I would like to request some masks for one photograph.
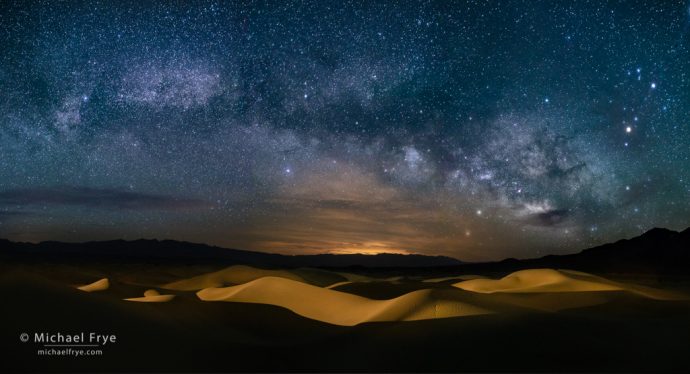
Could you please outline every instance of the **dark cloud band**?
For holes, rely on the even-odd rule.
[[[13,206],[55,205],[78,206],[93,208],[132,210],[178,210],[203,208],[209,206],[208,202],[198,199],[180,198],[171,196],[140,193],[114,189],[103,189],[84,187],[57,187],[34,189],[28,188],[7,190],[0,193],[0,205]]]

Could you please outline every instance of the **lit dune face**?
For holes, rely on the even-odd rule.
[[[175,295],[161,295],[157,290],[153,289],[149,289],[144,292],[144,296],[142,297],[128,298],[124,299],[125,301],[140,302],[153,303],[168,302],[174,299]]]
[[[277,277],[305,283],[317,286],[330,286],[347,281],[368,281],[372,278],[353,274],[334,272],[310,268],[300,268],[288,270],[276,270],[264,269],[243,265],[234,265],[218,271],[217,271],[171,282],[161,286],[160,288],[179,291],[196,291],[208,288],[217,288],[242,284],[247,283],[265,277]]]
[[[432,283],[448,279],[475,278],[453,284],[454,290],[420,289],[392,299],[376,300],[333,289],[353,282],[369,282],[373,279],[349,279],[324,288],[291,279],[279,277],[262,277],[241,285],[218,288],[206,288],[196,292],[199,300],[267,304],[285,308],[304,317],[336,325],[351,326],[366,322],[407,321],[468,316],[495,313],[510,313],[517,308],[524,310],[538,310],[551,312],[608,303],[623,295],[661,300],[673,300],[686,299],[685,295],[634,285],[619,283],[585,273],[565,270],[541,269],[532,269],[515,272],[499,280],[480,279],[475,276],[461,276],[427,280]],[[390,282],[394,280],[390,278],[377,280]]]
[[[516,308],[527,310],[557,311],[608,303],[615,299],[617,294],[661,300],[671,300],[686,299],[684,295],[646,287],[615,282],[586,273],[566,270],[542,269],[532,269],[515,272],[499,280],[479,279],[474,276],[457,276],[448,279],[476,278],[454,284],[456,291],[446,290],[420,289],[389,300],[375,300],[335,290],[336,287],[351,283],[350,279],[323,288],[292,279],[276,277],[263,277],[241,285],[221,288],[206,288],[196,292],[199,300],[266,304],[286,308],[304,317],[332,324],[350,326],[366,322],[405,321],[469,316],[493,313],[509,313]],[[360,279],[355,282],[368,282],[372,279]],[[467,291],[484,295],[472,296]],[[432,282],[439,279],[428,279]]]
[[[304,317],[336,325],[351,326],[366,322],[397,321],[406,321],[467,316],[491,313],[489,310],[457,300],[436,298],[432,290],[415,291],[390,300],[374,300],[325,288],[318,287],[284,278],[266,277],[241,285],[224,288],[206,288],[197,293],[198,298],[204,301],[219,301],[253,303],[276,305],[290,310]]]
[[[568,270],[540,269],[530,269],[514,272],[498,280],[488,279],[474,279],[456,283],[452,286],[468,291],[485,294],[502,293],[516,293],[520,294],[535,293],[577,293],[611,291],[620,291],[630,293],[649,298],[664,300],[684,299],[685,296],[671,292],[635,285],[612,281],[607,279],[583,272]]]
[[[577,278],[573,277],[571,273],[549,269],[532,269],[530,270],[518,271],[498,280],[488,279],[478,279],[461,282],[453,286],[469,291],[481,293],[524,293],[547,292],[577,292],[600,291],[617,291],[623,289],[615,285],[605,279],[582,273]]]
[[[303,317],[335,325],[350,326],[371,322],[409,321],[470,316],[486,314],[510,314],[517,310],[553,312],[610,303],[623,298],[643,298],[661,300],[686,300],[687,296],[678,293],[614,281],[594,275],[572,270],[532,269],[517,271],[499,279],[489,279],[478,275],[462,274],[438,278],[430,277],[417,277],[415,282],[420,288],[391,299],[373,299],[346,291],[351,283],[359,283],[355,288],[367,287],[368,282],[396,284],[407,281],[399,276],[386,278],[309,268],[285,269],[264,269],[241,265],[235,265],[222,270],[183,279],[163,285],[150,285],[142,296],[125,298],[124,301],[138,303],[162,303],[172,301],[176,296],[172,294],[161,294],[156,288],[169,289],[181,292],[195,292],[199,302],[221,301],[272,305],[287,309]],[[79,288],[86,291],[107,290],[110,282],[106,278]],[[440,282],[449,282],[444,285],[432,285]]]
[[[104,291],[108,289],[110,285],[109,279],[108,278],[104,278],[89,284],[77,287],[79,290],[87,292],[93,292]]]
[[[229,285],[243,284],[266,276],[280,277],[305,282],[304,278],[292,272],[281,270],[268,270],[255,268],[241,265],[237,265],[215,272],[173,282],[161,287],[167,289],[183,291],[196,291],[206,288],[221,287]]]

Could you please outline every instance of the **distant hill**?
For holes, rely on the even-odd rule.
[[[330,254],[308,255],[297,255],[293,256],[224,248],[201,244],[170,240],[142,240],[127,241],[121,240],[75,243],[54,242],[50,241],[36,244],[30,243],[18,243],[0,239],[0,258],[16,261],[75,262],[104,262],[181,263],[241,264],[282,267],[431,267],[460,265],[461,261],[450,257],[436,256],[389,254],[366,255],[358,254],[336,255]]]
[[[53,242],[31,243],[17,243],[0,239],[0,259],[27,262],[41,261],[48,262],[87,262],[184,263],[242,264],[275,267],[354,267],[377,268],[418,268],[422,271],[436,271],[442,267],[444,271],[469,273],[508,272],[531,268],[560,268],[599,273],[640,273],[681,274],[688,273],[690,268],[690,228],[680,232],[659,228],[655,228],[639,236],[587,249],[575,254],[565,255],[553,255],[532,259],[508,259],[497,262],[479,263],[466,263],[450,257],[436,256],[390,254],[364,255],[357,254],[343,255],[324,254],[316,255],[284,255],[223,248],[201,244],[169,240],[144,240],[126,241],[122,240],[76,243]]]
[[[488,271],[507,272],[529,268],[562,268],[599,273],[646,273],[669,274],[683,274],[690,273],[690,227],[681,232],[660,228],[654,228],[639,236],[629,239],[625,239],[584,250],[578,253],[566,255],[550,255],[539,258],[519,260],[515,259],[507,259],[499,262],[461,265],[462,271],[490,272]]]

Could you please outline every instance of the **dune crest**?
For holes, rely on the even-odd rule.
[[[479,275],[458,275],[456,276],[452,276],[436,278],[431,278],[422,280],[423,283],[439,283],[452,280],[467,280],[482,279],[486,279],[486,277]]]
[[[341,281],[343,282],[338,282],[331,285],[324,287],[328,289],[333,289],[338,287],[341,286],[354,283],[356,282],[348,281]]]
[[[421,290],[412,292],[390,300],[375,300],[279,277],[265,277],[241,285],[223,288],[207,288],[196,293],[199,299],[206,301],[220,301],[269,304],[286,308],[304,317],[336,325],[351,326],[366,322],[385,321],[406,321],[488,314],[489,310],[459,301],[436,298],[432,290]]]
[[[129,298],[123,299],[127,301],[140,302],[167,302],[173,299],[176,295],[161,295],[158,291],[153,289],[148,289],[150,290],[145,291],[143,297]]]
[[[640,286],[611,281],[605,278],[582,272],[569,270],[539,269],[528,269],[514,272],[498,280],[490,279],[474,279],[453,284],[452,286],[468,291],[487,294],[496,293],[542,293],[581,292],[614,291],[625,291],[653,299],[666,300],[684,298],[684,296],[667,291]]]
[[[76,288],[80,290],[87,292],[93,292],[104,291],[108,289],[110,285],[109,279],[107,278],[103,278],[87,285],[83,285]]]
[[[304,268],[291,270],[271,270],[256,268],[244,265],[235,265],[218,271],[174,282],[161,286],[161,288],[182,291],[196,291],[208,288],[215,288],[228,286],[242,284],[264,277],[277,277],[322,286],[331,285],[348,279],[336,273],[315,269]]]

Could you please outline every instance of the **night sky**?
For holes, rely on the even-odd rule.
[[[24,241],[166,238],[282,253],[414,253],[447,255],[473,261],[564,253],[639,234],[652,227],[682,229],[690,225],[690,4],[686,1],[421,1],[210,2],[191,5],[138,2],[1,2],[0,15],[0,237]]]

